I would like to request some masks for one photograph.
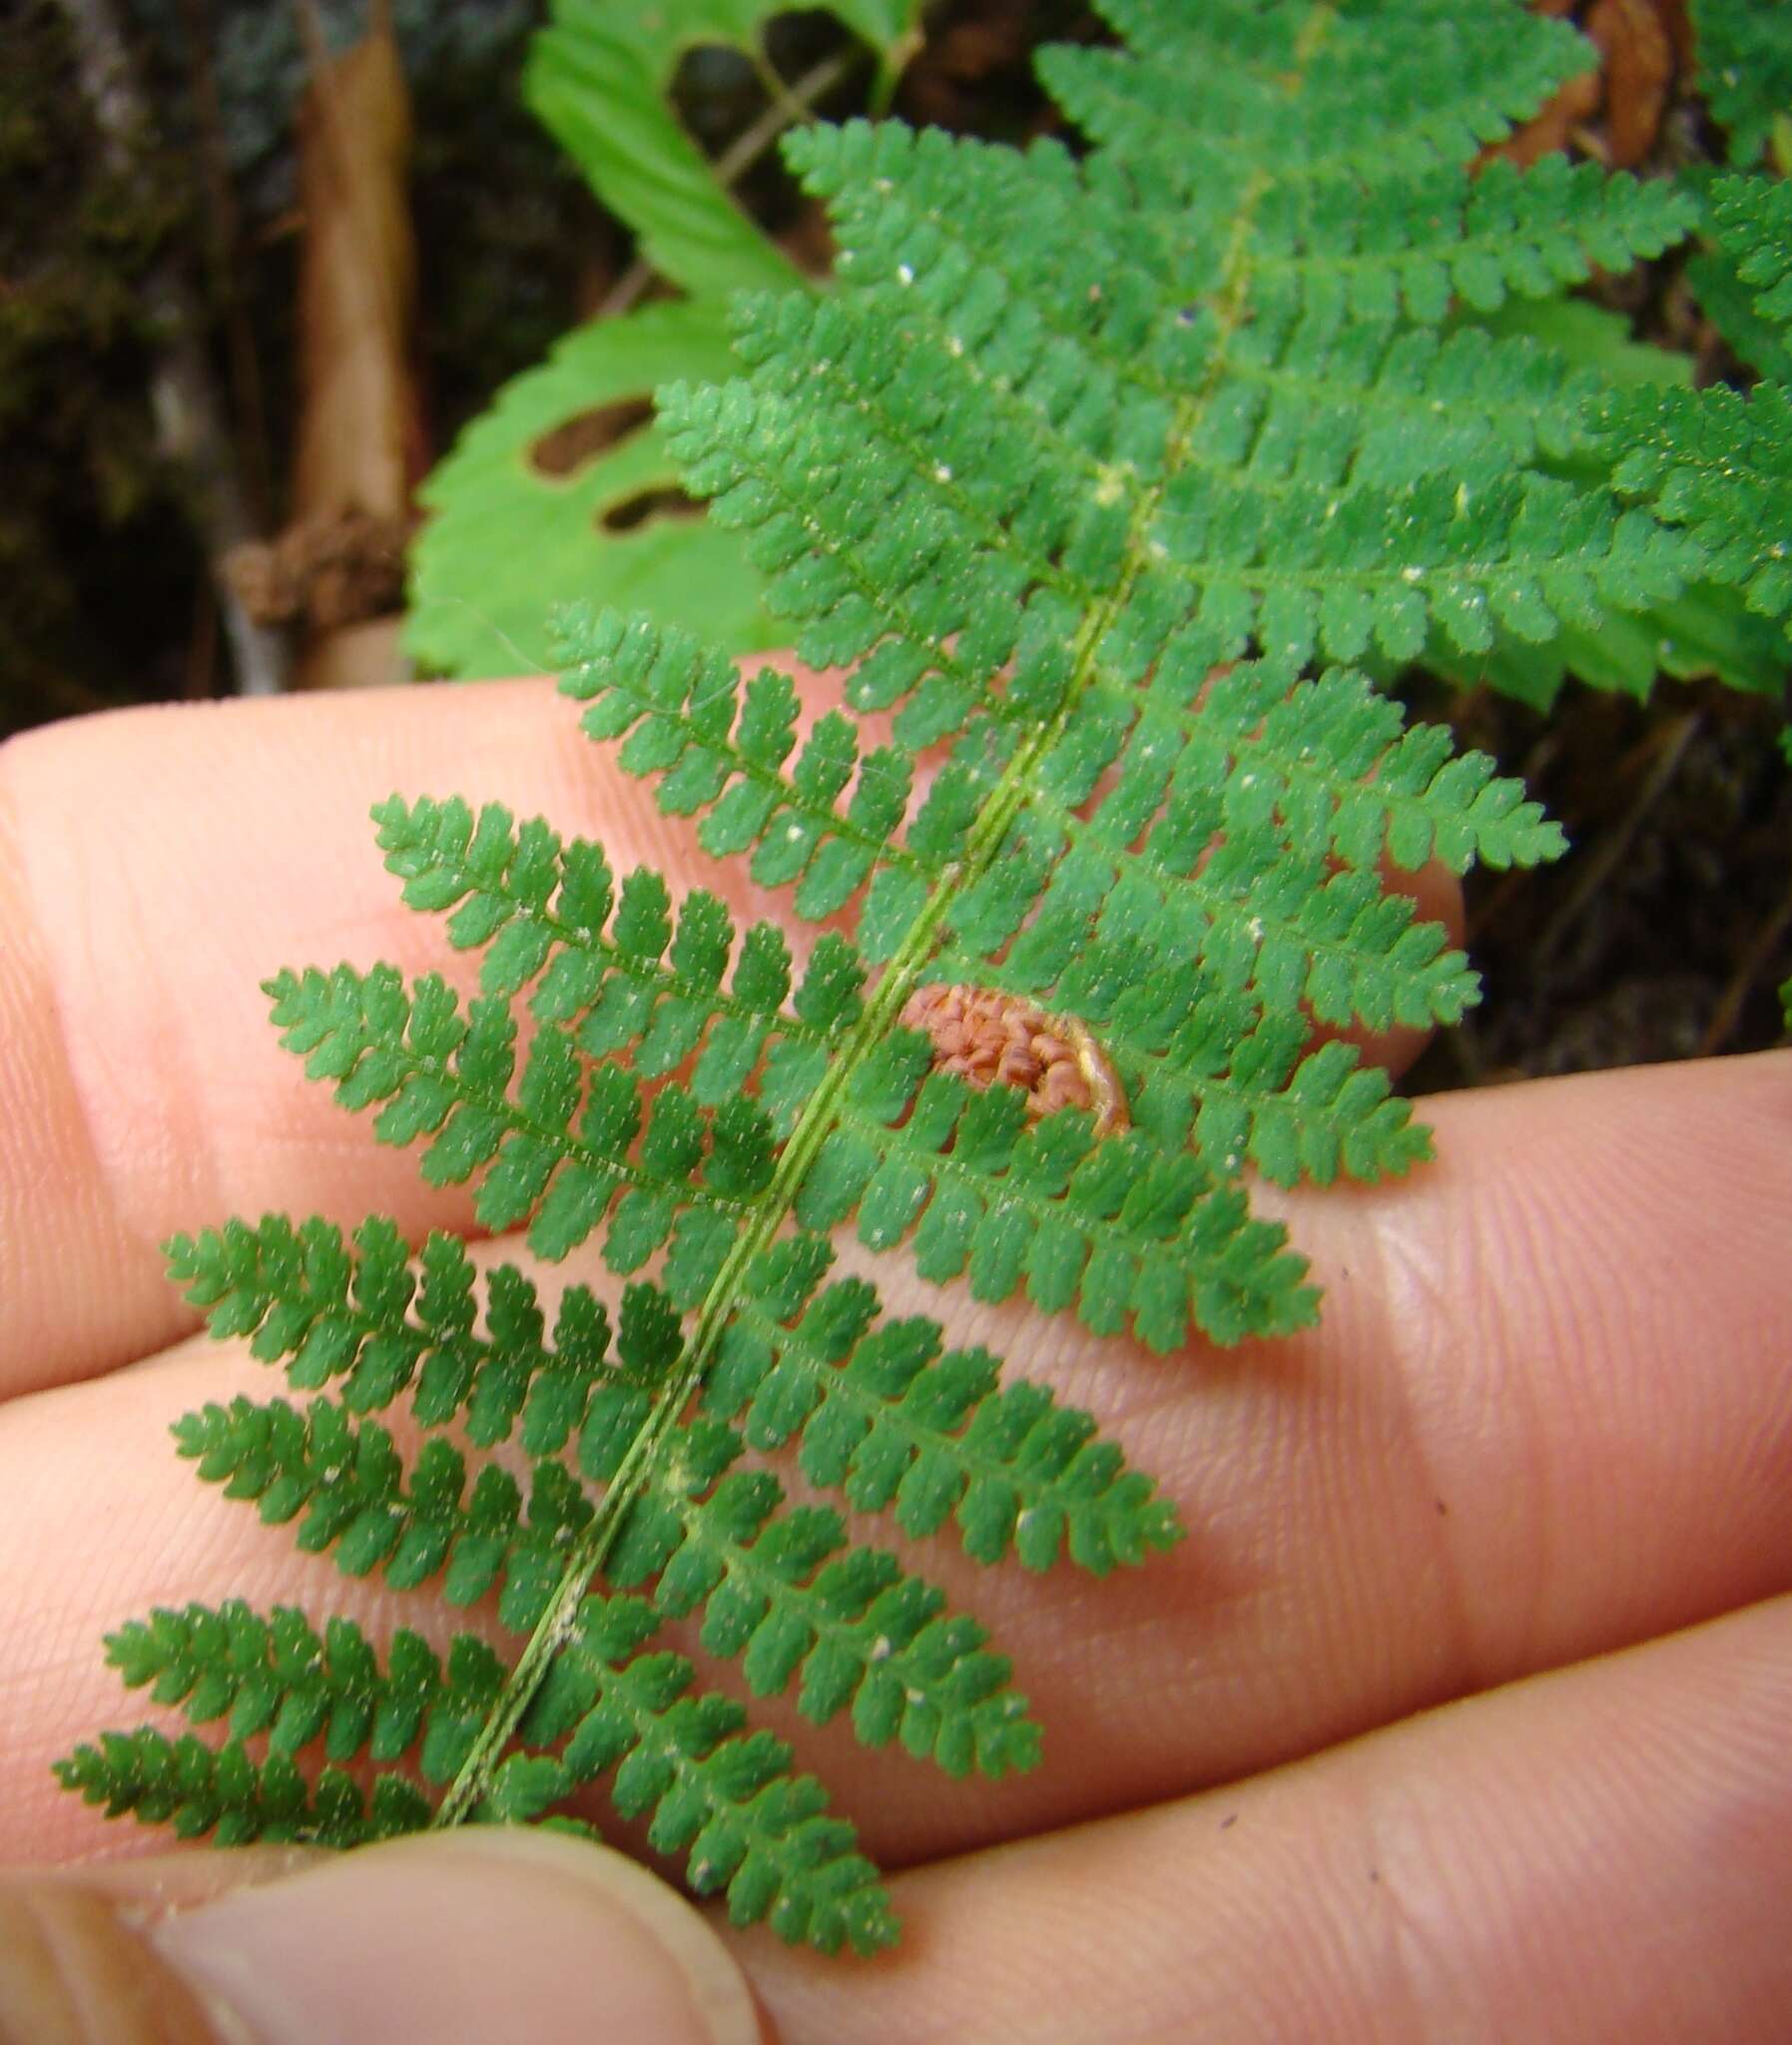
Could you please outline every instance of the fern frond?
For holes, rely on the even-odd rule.
[[[1783,332],[1792,325],[1792,190],[1783,180],[1719,178],[1711,182],[1707,232],[1734,267],[1737,280],[1754,294],[1755,314]]]
[[[484,1463],[469,1490],[464,1456],[446,1440],[428,1440],[408,1468],[386,1427],[348,1414],[337,1401],[318,1397],[301,1410],[279,1398],[262,1404],[240,1397],[227,1406],[212,1403],[176,1423],[178,1453],[195,1462],[202,1480],[221,1484],[229,1498],[254,1502],[266,1524],[298,1523],[296,1543],[303,1553],[330,1555],[343,1574],[360,1579],[377,1571],[398,1591],[439,1578],[441,1595],[453,1607],[471,1606],[497,1588],[499,1616],[515,1631],[526,1632],[537,1622],[558,1577],[569,1542],[592,1518],[593,1506],[561,1464],[544,1457],[533,1466],[527,1503],[516,1479],[496,1464]]]
[[[1242,1191],[1181,1147],[1186,1128],[1142,1127],[1098,1140],[1090,1114],[1067,1108],[1028,1127],[1023,1097],[1011,1086],[974,1089],[951,1074],[928,1074],[929,1055],[911,1038],[897,1037],[862,1067],[794,1200],[797,1220],[809,1229],[828,1230],[855,1216],[861,1241],[884,1250],[912,1235],[916,1269],[935,1283],[967,1271],[973,1297],[999,1302],[1025,1283],[1029,1300],[1047,1311],[1072,1310],[1093,1332],[1113,1335],[1129,1324],[1150,1347],[1167,1352],[1184,1344],[1192,1320],[1217,1341],[1308,1324],[1316,1299],[1280,1228],[1252,1219]]]
[[[433,975],[407,990],[388,968],[361,975],[344,965],[331,974],[286,975],[268,984],[288,1047],[305,1054],[308,1074],[334,1080],[337,1099],[353,1110],[384,1102],[373,1126],[378,1140],[402,1144],[430,1135],[419,1167],[432,1184],[460,1184],[477,1177],[476,1213],[495,1232],[529,1221],[529,1242],[539,1255],[561,1258],[607,1220],[604,1255],[612,1270],[632,1274],[673,1238],[673,1283],[681,1302],[702,1296],[774,1166],[774,1112],[791,1119],[820,1076],[819,1060],[771,1060],[763,1099],[732,1093],[711,1108],[684,1086],[664,1086],[647,1100],[641,1079],[615,1061],[592,1069],[582,1051],[604,1048],[605,1012],[595,1010],[579,1033],[551,1024],[538,1029],[518,1073],[514,1049],[516,1026],[507,999],[477,999],[462,1018],[456,997]],[[855,974],[830,971],[839,947],[821,950],[798,998],[817,1032],[844,1027],[859,1001]]]
[[[676,1617],[702,1614],[701,1642],[710,1653],[738,1658],[755,1695],[780,1694],[801,1674],[799,1708],[819,1723],[848,1707],[859,1738],[879,1746],[898,1735],[908,1751],[959,1775],[973,1767],[993,1777],[1035,1763],[1038,1731],[1007,1683],[1010,1664],[984,1652],[985,1635],[972,1621],[945,1613],[943,1596],[882,1551],[849,1547],[845,1524],[830,1508],[781,1510],[784,1488],[767,1470],[732,1470],[745,1445],[739,1433],[719,1421],[700,1419],[677,1431],[652,1482],[621,1518],[605,1574],[624,1590],[652,1580],[656,1608]],[[595,1483],[613,1483],[649,1415],[648,1396],[620,1390],[595,1396],[580,1445],[580,1470]]]
[[[1415,923],[1407,901],[1384,892],[1377,863],[1525,864],[1557,854],[1561,835],[1479,755],[1453,759],[1446,733],[1402,730],[1398,711],[1346,671],[1302,684],[1280,663],[1247,663],[1211,682],[1198,629],[1168,643],[1147,687],[1092,684],[1037,767],[995,861],[978,884],[957,890],[932,974],[1043,1001],[1097,1028],[1131,1095],[1180,1101],[1173,1150],[1195,1115],[1203,1155],[1222,1180],[1248,1155],[1278,1178],[1402,1170],[1425,1151],[1379,1073],[1361,1071],[1334,1045],[1300,1063],[1302,1003],[1323,1021],[1383,1027],[1458,1020],[1479,986],[1438,926]],[[747,706],[729,667],[681,635],[605,618],[569,626],[567,691],[590,704],[586,729],[607,738],[652,729],[659,798],[697,762],[711,801],[700,836],[748,785],[730,725]],[[870,959],[889,958],[963,854],[971,827],[1014,749],[1001,719],[978,718],[897,839],[851,848],[843,886],[868,882],[855,921]],[[836,915],[848,899],[832,881],[805,895],[833,849],[861,748],[853,719],[834,712],[826,745],[835,773],[826,799],[766,765],[752,783],[766,882],[794,880],[798,914]],[[869,753],[891,788],[907,791],[917,756],[898,740]],[[922,1071],[906,1086],[883,1068],[872,1085],[896,1089],[878,1124],[905,1115]],[[886,1144],[847,1090],[841,1110],[863,1153]],[[1065,1212],[1060,1204],[1028,1218],[1057,1240]],[[1232,1312],[1200,1320],[1210,1333],[1252,1323]],[[1114,784],[1088,811],[1104,775]]]
[[[495,806],[393,798],[374,812],[387,865],[481,967],[476,1000],[383,966],[282,973],[266,985],[284,1041],[387,1142],[417,1143],[430,1182],[471,1186],[477,1221],[557,1260],[586,1244],[625,1284],[615,1322],[577,1285],[548,1317],[533,1283],[432,1236],[413,1257],[388,1222],[236,1225],[170,1245],[192,1300],[310,1398],[210,1405],[176,1430],[199,1471],[348,1573],[494,1607],[524,1642],[493,1695],[482,1653],[425,1664],[402,1634],[383,1665],[359,1636],[283,1615],[161,1614],[117,1637],[119,1657],[170,1704],[256,1731],[270,1755],[141,1733],[66,1764],[83,1793],[230,1830],[358,1838],[387,1825],[551,1816],[596,1778],[734,1912],[827,1949],[889,1940],[888,1899],[818,1787],[652,1636],[675,1622],[747,1685],[959,1774],[1031,1767],[1040,1741],[1006,1658],[919,1573],[857,1536],[847,1513],[888,1511],[916,1540],[953,1529],[973,1560],[1111,1572],[1173,1545],[1176,1515],[1084,1415],[831,1268],[837,1230],[993,1301],[1015,1295],[1162,1351],[1305,1326],[1317,1299],[1282,1229],[1251,1214],[1247,1167],[1286,1183],[1405,1171],[1429,1146],[1383,1074],[1313,1028],[1452,1022],[1478,997],[1468,962],[1394,890],[1395,873],[1552,858],[1560,836],[1490,764],[1402,721],[1352,662],[1396,664],[1440,644],[1471,660],[1601,628],[1614,606],[1653,620],[1708,563],[1704,537],[1618,500],[1586,420],[1604,380],[1472,315],[1664,246],[1692,216],[1680,197],[1585,170],[1473,165],[1587,56],[1573,32],[1500,0],[1345,7],[1113,0],[1128,50],[1061,54],[1043,67],[1093,146],[1012,153],[888,126],[806,134],[788,152],[841,238],[840,291],[742,307],[736,383],[663,393],[666,444],[749,551],[809,662],[850,664],[845,706],[806,727],[788,677],[739,672],[677,629],[573,613],[564,687],[659,804],[820,931],[799,973],[786,937],[643,869],[619,881],[602,849]],[[939,987],[1017,1011],[1101,1075],[1100,1112],[941,1064]],[[389,1751],[413,1773],[294,1791],[283,1746],[306,1727],[364,1767]],[[465,1453],[521,1435],[504,1464]],[[818,1496],[791,1499],[777,1457]]]
[[[1766,148],[1776,119],[1792,111],[1792,21],[1774,0],[1692,0],[1692,19],[1696,36],[1699,82],[1711,113],[1728,132],[1730,161],[1739,168],[1754,165]]]
[[[1433,627],[1420,660],[1434,672],[1472,686],[1489,684],[1542,711],[1550,709],[1568,678],[1646,700],[1660,674],[1686,679],[1713,675],[1731,687],[1766,693],[1778,691],[1783,673],[1783,645],[1776,630],[1748,609],[1733,587],[1712,581],[1700,571],[1681,593],[1634,610],[1607,608],[1587,623],[1562,622],[1553,638],[1540,642],[1501,632],[1486,652],[1467,657]],[[1460,328],[1462,336],[1496,335],[1503,348],[1536,346],[1550,381],[1536,384],[1544,419],[1534,451],[1514,453],[1510,465],[1521,462],[1579,485],[1611,490],[1612,459],[1588,420],[1604,393],[1637,384],[1676,387],[1691,382],[1692,361],[1681,353],[1632,339],[1629,322],[1586,299],[1512,303],[1481,324]],[[1734,319],[1704,298],[1711,270],[1726,266],[1706,248],[1686,268],[1707,310],[1729,336]],[[1406,439],[1422,460],[1436,443],[1445,417],[1454,425],[1465,407],[1453,398],[1428,430],[1421,420]],[[1464,433],[1457,471],[1475,487],[1481,440]],[[1372,650],[1363,657],[1381,675],[1391,664]],[[1571,408],[1581,413],[1571,425],[1561,415]],[[1732,282],[1728,291],[1739,301],[1744,288]],[[1751,323],[1755,338],[1766,331],[1762,323]]]
[[[1741,586],[1752,609],[1774,618],[1792,613],[1792,567],[1787,566],[1787,533],[1792,532],[1792,394],[1782,385],[1762,384],[1746,396],[1718,385],[1694,392],[1671,392],[1652,400],[1629,396],[1607,402],[1600,419],[1625,451],[1614,472],[1618,487],[1650,502],[1659,517],[1686,526],[1704,548],[1711,575]]]
[[[728,1473],[743,1445],[733,1430],[711,1421],[684,1432],[663,1473],[623,1519],[608,1574],[624,1590],[654,1582],[654,1608],[673,1617],[701,1616],[705,1651],[739,1661],[754,1695],[780,1694],[800,1675],[799,1709],[819,1723],[848,1708],[859,1737],[877,1746],[898,1736],[907,1750],[958,1775],[973,1767],[995,1776],[1036,1760],[1038,1729],[1009,1686],[1010,1664],[985,1651],[982,1629],[945,1611],[943,1595],[879,1550],[850,1547],[840,1516],[819,1507],[781,1512],[783,1489],[767,1471]],[[497,1589],[500,1620],[521,1634],[538,1623],[570,1543],[593,1512],[571,1474],[553,1460],[536,1464],[526,1521],[516,1480],[489,1464],[465,1497],[465,1463],[446,1442],[428,1442],[408,1471],[387,1430],[319,1398],[300,1413],[283,1400],[209,1407],[178,1424],[178,1444],[228,1496],[254,1501],[271,1524],[300,1517],[297,1543],[303,1552],[328,1555],[351,1578],[379,1571],[400,1591],[438,1576],[444,1602],[464,1609]],[[633,1395],[595,1403],[580,1446],[584,1474],[602,1482],[613,1476],[643,1414]]]
[[[1788,331],[1792,292],[1787,286],[1784,241],[1789,225],[1782,183],[1693,173],[1693,188],[1703,204],[1702,246],[1686,266],[1686,278],[1703,313],[1742,362],[1763,377],[1792,385],[1792,340]],[[1784,643],[1779,634],[1770,632],[1766,687],[1776,691],[1783,677]]]
[[[1657,518],[1688,530],[1705,556],[1710,577],[1739,587],[1752,610],[1777,620],[1792,615],[1792,388],[1765,380],[1745,395],[1722,385],[1657,392],[1629,391],[1610,397],[1599,407],[1595,418],[1615,459],[1614,482],[1620,490],[1649,504]],[[1792,218],[1788,188],[1778,181],[1723,179],[1712,185],[1711,233],[1743,285],[1756,294],[1754,312],[1782,335],[1792,323],[1792,269],[1784,243]]]
[[[1783,383],[1792,382],[1792,349],[1784,327],[1761,315],[1755,290],[1738,276],[1735,262],[1724,250],[1708,245],[1687,263],[1686,277],[1701,310],[1740,361],[1759,374]]]

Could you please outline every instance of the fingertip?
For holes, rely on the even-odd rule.
[[[479,1827],[448,1834],[427,1834],[320,1860],[283,1878],[240,1888],[164,1918],[149,1930],[146,1941],[206,2007],[220,2039],[249,2038],[257,2045],[308,2045],[323,2037],[357,2045],[416,2038],[438,2045],[485,2045],[510,2037],[540,2045],[584,2045],[594,2034],[671,2045],[760,2045],[763,2035],[754,2000],[738,1964],[698,1910],[636,1863],[607,1848],[543,1831]]]

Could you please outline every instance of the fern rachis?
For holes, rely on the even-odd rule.
[[[285,1041],[387,1141],[419,1141],[426,1178],[474,1187],[478,1221],[581,1277],[549,1308],[519,1268],[476,1273],[455,1240],[270,1219],[176,1239],[175,1274],[214,1325],[288,1368],[292,1400],[212,1406],[182,1426],[182,1451],[347,1571],[493,1608],[505,1655],[470,1637],[447,1654],[240,1608],[159,1616],[114,1637],[113,1660],[224,1742],[141,1733],[79,1750],[64,1777],[91,1797],[201,1830],[354,1839],[414,1825],[559,1812],[600,1780],[700,1888],[823,1948],[889,1940],[888,1901],[845,1825],[726,1685],[963,1774],[1030,1767],[1041,1737],[1004,1662],[906,1545],[956,1542],[974,1564],[1146,1566],[1179,1538],[1175,1507],[1042,1383],[889,1302],[842,1257],[908,1247],[921,1281],[963,1284],[1024,1345],[1020,1303],[1135,1342],[1140,1371],[1190,1369],[1180,1350],[1305,1327],[1317,1302],[1281,1229],[1252,1215],[1247,1182],[1386,1178],[1427,1154],[1405,1106],[1333,1031],[1450,1022],[1477,994],[1474,973],[1383,874],[1545,859],[1559,840],[1517,788],[1401,715],[1350,662],[1475,658],[1672,603],[1703,577],[1783,608],[1780,579],[1722,553],[1687,483],[1655,514],[1661,464],[1599,440],[1581,382],[1530,343],[1449,322],[1663,247],[1692,217],[1680,194],[1583,170],[1469,167],[1584,58],[1568,30],[1504,7],[1110,4],[1127,49],[1055,53],[1044,74],[1093,147],[1011,153],[887,126],[809,133],[790,152],[842,236],[841,290],[744,305],[739,382],[663,393],[662,420],[691,484],[747,541],[807,662],[847,667],[844,704],[800,731],[789,677],[739,671],[687,633],[610,614],[567,617],[564,684],[592,735],[790,918],[742,927],[721,902],[497,807],[409,794],[375,810],[387,866],[482,966],[477,999],[387,968],[289,971],[268,984]],[[909,1004],[935,987],[974,988],[1063,1028],[1110,1069],[1122,1117],[1030,1112],[1020,1092],[941,1069]],[[303,1779],[290,1757],[317,1737],[362,1772]],[[687,1644],[735,1670],[700,1690]]]

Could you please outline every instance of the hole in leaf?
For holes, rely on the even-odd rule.
[[[600,528],[607,532],[622,532],[636,528],[651,517],[694,517],[702,515],[704,505],[675,486],[657,486],[639,491],[606,509],[597,520]]]
[[[551,428],[531,445],[528,456],[536,471],[554,477],[566,476],[622,440],[642,430],[653,418],[653,403],[645,396],[625,398],[581,412]]]

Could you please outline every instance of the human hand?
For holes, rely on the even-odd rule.
[[[1038,1775],[954,1785],[805,1727],[802,1753],[860,1820],[906,1922],[902,1949],[870,1965],[790,1954],[765,1933],[725,1934],[783,2043],[983,2039],[1752,2041],[1792,2035],[1792,1312],[1784,1289],[1792,1067],[1780,1056],[1629,1072],[1430,1103],[1441,1161],[1392,1186],[1289,1198],[1291,1225],[1326,1288],[1325,1324],[1295,1341],[1167,1360],[878,1265],[893,1310],[923,1304],[1090,1409],[1179,1504],[1191,1536],[1171,1557],[1100,1585],[928,1557],[1012,1657],[1046,1730]],[[122,1712],[100,1634],[155,1605],[246,1595],[428,1627],[414,1598],[347,1581],[197,1490],[165,1424],[205,1400],[256,1387],[267,1372],[193,1335],[155,1247],[173,1230],[273,1208],[352,1220],[373,1209],[412,1229],[466,1224],[468,1203],[377,1148],[279,1050],[256,985],[280,965],[390,958],[409,973],[444,966],[440,934],[399,906],[371,851],[366,803],[397,788],[503,801],[729,895],[736,909],[776,913],[608,773],[536,684],[135,713],[34,734],[0,754],[0,1553],[10,1558],[0,1850],[41,1862],[120,1855],[87,1883],[138,1884],[150,1835],[105,1826],[57,1788],[49,1759]],[[645,1878],[563,1872],[590,1849],[539,1839],[407,1841],[261,1891],[263,1918],[322,1927],[279,1987],[299,2036],[585,2037],[632,1983],[707,1982],[719,2038],[754,2021],[698,1916]],[[167,1958],[213,1985],[208,1935],[242,1951],[263,1879],[291,1856],[191,1857],[157,1870],[153,1892],[177,1904],[196,1885],[245,1883],[212,1908],[147,1906]],[[355,1953],[390,1987],[364,2031],[331,2031],[316,1996],[372,1993]],[[20,1978],[17,1913],[0,1910],[0,2016]]]

